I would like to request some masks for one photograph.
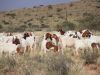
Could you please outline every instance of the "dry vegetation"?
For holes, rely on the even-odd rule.
[[[42,53],[39,49],[35,50],[32,56],[29,56],[28,53],[24,55],[17,55],[12,57],[10,56],[4,56],[0,58],[0,75],[99,75],[100,73],[100,54],[96,53],[95,55],[95,52],[92,56],[92,53],[89,52],[88,54],[84,54],[84,56],[80,57],[73,56],[73,54],[71,50],[67,49],[65,51],[63,55],[60,53],[49,52],[46,54]],[[92,63],[91,63],[92,62],[95,61],[96,59],[96,62]],[[88,64],[85,63],[88,62]],[[86,59],[89,58],[88,60]],[[91,61],[90,63],[90,61],[91,59]]]
[[[85,26],[85,27],[90,29],[93,28],[96,30],[97,28],[99,31],[100,27],[100,17],[97,17],[98,15],[100,16],[100,0],[83,0],[75,2],[74,2],[67,4],[49,5],[47,6],[40,5],[39,7],[34,6],[33,8],[27,8],[15,10],[7,12],[1,12],[0,15],[0,31],[20,32],[27,31],[37,31],[39,32],[34,32],[41,37],[44,32],[45,34],[45,31],[49,31],[54,30],[60,27],[64,28],[64,30],[67,30],[72,28],[75,29],[80,29]],[[73,56],[73,50],[67,49],[63,51],[65,51],[63,55],[60,53],[55,53],[51,51],[46,54],[40,51],[40,47],[37,48],[37,49],[33,51],[33,55],[31,56],[27,53],[24,55],[7,56],[5,55],[1,57],[0,58],[0,75],[100,75],[100,50],[97,52],[91,53],[90,51],[86,51],[83,53],[81,53],[79,57]],[[100,32],[94,31],[93,29],[94,34],[99,35],[100,35]],[[91,15],[92,13],[92,16],[88,16]],[[94,19],[95,16],[96,18]],[[89,18],[88,20],[86,19]]]
[[[94,14],[98,16],[100,16],[100,1],[98,0],[78,0],[78,1],[65,4],[49,5],[47,6],[41,5],[37,7],[35,6],[32,7],[34,8],[26,8],[15,10],[10,11],[6,12],[1,12],[0,15],[0,31],[12,31],[10,32],[16,31],[14,32],[19,31],[26,31],[28,30],[33,31],[50,30],[54,30],[56,26],[61,25],[66,21],[70,22],[74,24],[76,29],[80,28],[76,26],[80,25],[79,24],[79,21],[77,21],[81,19],[85,16],[89,13],[89,14],[93,14],[94,16]],[[100,18],[99,19],[95,19],[97,20],[95,21],[99,20],[100,23]],[[95,25],[96,22],[93,24]],[[84,23],[87,24],[88,26],[88,23]]]
[[[84,51],[80,51],[80,55],[78,56],[73,55],[73,52],[74,48],[73,50],[71,49],[66,48],[64,51],[64,54],[60,53],[62,52],[58,52],[54,53],[53,51],[46,52],[48,53],[46,54],[40,50],[40,45],[37,45],[37,49],[35,50],[33,50],[33,52],[31,56],[27,53],[23,55],[18,55],[8,56],[5,54],[1,57],[0,58],[0,75],[99,75],[100,73],[100,49],[97,53],[96,50],[93,52],[92,52],[89,50]],[[45,32],[35,32],[35,34],[41,37]],[[99,32],[96,32],[96,34],[99,34]]]

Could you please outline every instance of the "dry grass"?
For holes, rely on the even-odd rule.
[[[85,70],[84,63],[85,59],[81,59],[80,57],[73,56],[72,53],[73,53],[72,50],[66,49],[63,55],[59,52],[60,53],[55,53],[51,51],[46,54],[44,54],[44,53],[39,50],[41,49],[38,49],[33,51],[33,55],[31,56],[30,57],[28,53],[27,53],[24,55],[17,55],[12,57],[10,56],[4,56],[0,58],[0,75],[86,75],[87,73],[86,68]],[[100,63],[99,58],[97,63]],[[99,57],[100,59],[100,56]]]
[[[7,74],[11,75],[12,72],[16,73],[16,75],[67,75],[69,71],[69,66],[70,66],[72,62],[71,59],[68,58],[63,55],[62,55],[58,53],[57,54],[55,53],[49,52],[51,53],[47,53],[47,55],[41,55],[41,53],[34,53],[34,55],[30,57],[30,56],[27,55],[29,54],[26,54],[23,56],[7,57],[2,57],[0,60],[0,64],[1,66],[0,71],[0,75],[2,74],[5,75],[3,74]]]
[[[61,52],[57,53],[55,53],[52,51],[46,53],[46,54],[41,51],[40,50],[40,46],[38,45],[36,50],[33,50],[33,52],[31,56],[27,53],[23,55],[7,56],[3,55],[5,56],[0,57],[0,75],[91,75],[92,72],[94,73],[92,75],[99,75],[100,71],[99,67],[100,65],[100,51],[98,52],[92,53],[89,51],[85,53],[80,54],[80,56],[78,57],[74,55],[73,54],[73,50],[71,49],[67,49],[67,47],[64,51],[64,54],[61,54]],[[43,34],[46,32],[42,31],[44,32],[35,32],[35,36],[36,35],[40,37],[44,35]],[[93,66],[91,64],[91,60],[94,61],[96,62],[94,63],[92,64],[96,66]],[[96,31],[96,32],[93,33],[98,34],[100,33]],[[91,66],[92,66],[92,70],[91,71]],[[88,62],[88,64],[85,63]],[[96,58],[96,61],[95,60]],[[93,70],[94,69],[96,70]]]

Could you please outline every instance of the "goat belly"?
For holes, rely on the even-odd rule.
[[[52,42],[47,42],[46,44],[46,48],[49,49],[52,47],[53,47],[53,46]]]

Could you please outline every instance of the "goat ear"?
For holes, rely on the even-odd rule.
[[[82,30],[79,30],[80,33],[82,33]]]
[[[77,32],[74,33],[77,34]]]

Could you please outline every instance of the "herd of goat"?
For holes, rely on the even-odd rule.
[[[46,32],[44,33],[43,37],[39,38],[38,37],[38,36],[34,34],[36,33],[31,32],[27,32],[14,34],[10,33],[0,33],[0,55],[2,55],[4,53],[8,53],[10,55],[14,54],[18,54],[22,52],[23,54],[27,52],[27,50],[28,50],[30,54],[39,47],[39,45],[40,43],[41,48],[40,51],[43,51],[45,53],[49,51],[60,52],[63,54],[65,49],[68,48],[74,49],[73,50],[74,54],[77,55],[79,54],[79,50],[83,50],[88,49],[92,51],[95,50],[100,50],[100,36],[94,35],[90,30],[86,29],[78,31],[74,31],[72,30],[66,31],[66,32],[61,29],[58,30],[60,31]],[[41,41],[37,41],[39,40],[41,39]],[[38,42],[39,44],[37,44]]]

